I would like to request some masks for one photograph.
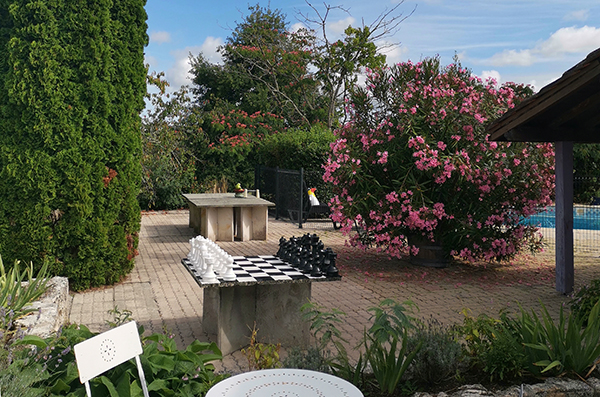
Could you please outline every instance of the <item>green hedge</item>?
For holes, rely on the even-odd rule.
[[[143,49],[147,42],[145,0],[135,0],[82,2],[62,0],[48,1],[0,0],[0,252],[8,264],[19,258],[40,267],[44,258],[51,259],[51,272],[69,277],[72,287],[76,290],[118,281],[133,268],[140,222],[140,211],[136,198],[141,177],[140,162],[140,112],[144,106],[145,80],[146,72],[143,62]]]

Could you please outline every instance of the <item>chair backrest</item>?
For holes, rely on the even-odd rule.
[[[87,396],[91,397],[89,381],[95,377],[135,357],[144,395],[148,397],[148,393],[145,378],[139,357],[139,355],[143,352],[137,326],[134,320],[125,324],[105,332],[89,339],[74,346],[74,351],[80,379],[81,383],[85,384]]]

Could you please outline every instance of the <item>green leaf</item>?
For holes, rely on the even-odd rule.
[[[48,345],[46,341],[38,336],[34,335],[27,335],[22,338],[22,339],[17,340],[12,344],[16,346],[23,345],[34,345],[41,349],[45,349]]]
[[[109,392],[110,397],[119,397],[119,393],[110,379],[103,375],[99,377],[101,382],[105,385]]]

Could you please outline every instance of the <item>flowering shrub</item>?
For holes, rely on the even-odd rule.
[[[509,258],[527,245],[539,249],[539,237],[534,227],[519,224],[520,218],[536,213],[538,209],[551,203],[554,184],[554,153],[551,144],[523,144],[490,142],[485,131],[486,122],[496,118],[532,92],[529,88],[512,84],[496,88],[493,81],[483,82],[458,64],[440,68],[439,59],[433,58],[417,64],[407,62],[388,68],[369,72],[365,89],[358,88],[346,106],[350,121],[336,132],[337,140],[332,145],[332,153],[325,166],[324,180],[334,183],[336,194],[330,203],[334,220],[342,223],[344,231],[349,235],[355,220],[365,232],[360,235],[370,237],[367,241],[355,234],[350,241],[353,245],[365,248],[371,244],[395,257],[418,253],[418,249],[407,241],[415,237],[442,244],[445,252],[468,260]]]
[[[254,182],[254,170],[256,163],[257,152],[261,141],[267,136],[285,130],[284,120],[280,117],[267,112],[258,112],[250,114],[240,110],[232,110],[228,112],[215,111],[209,113],[204,121],[202,130],[197,135],[195,153],[198,161],[196,165],[197,173],[197,179],[203,189],[207,189],[214,180],[226,180],[229,187],[239,183],[243,186],[252,186]]]

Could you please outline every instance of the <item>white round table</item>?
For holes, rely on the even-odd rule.
[[[332,375],[314,371],[297,369],[271,369],[247,372],[226,379],[213,386],[208,392],[205,397],[336,397],[364,397],[357,387],[343,379]]]

